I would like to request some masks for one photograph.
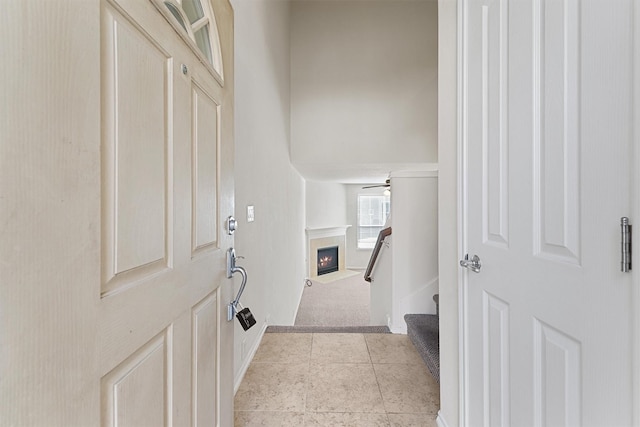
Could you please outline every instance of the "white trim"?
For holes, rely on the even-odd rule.
[[[441,411],[438,411],[437,417],[436,419],[436,423],[438,427],[448,427],[448,424],[444,418],[444,417]]]
[[[631,21],[633,35],[632,44],[634,55],[632,66],[633,84],[632,127],[632,154],[633,158],[631,172],[632,176],[631,201],[631,224],[640,225],[640,74],[640,4],[636,0],[632,4],[633,11]],[[631,271],[632,277],[632,332],[633,336],[632,379],[633,426],[640,426],[640,311],[638,307],[640,303],[640,276],[637,272],[640,265],[640,250],[636,249],[632,255],[632,265],[637,269]],[[636,243],[636,248],[640,247]]]
[[[234,397],[237,392],[252,361],[257,351],[266,331],[268,324],[265,322],[259,334],[258,338],[255,342],[249,353],[245,359],[241,367],[237,373],[234,380]]]
[[[467,214],[466,210],[467,188],[467,170],[466,166],[467,134],[465,122],[467,103],[467,90],[466,86],[467,70],[467,64],[465,60],[467,45],[465,40],[467,19],[466,14],[467,4],[466,0],[458,0],[457,7],[458,20],[457,25],[457,39],[458,57],[457,72],[458,76],[457,105],[458,114],[457,125],[457,152],[458,162],[457,166],[458,184],[458,238],[459,256],[461,260],[467,251]],[[459,370],[458,374],[459,384],[459,426],[468,426],[468,406],[469,402],[468,395],[468,342],[467,313],[467,297],[466,293],[468,276],[466,272],[461,272],[458,276],[458,311],[459,333]]]
[[[406,324],[404,327],[400,326],[401,327],[396,327],[392,325],[388,325],[389,329],[392,334],[405,335],[407,335],[407,329]]]
[[[308,239],[313,239],[338,236],[343,236],[346,234],[346,230],[352,225],[345,225],[343,226],[339,226],[319,228],[307,228],[305,229]]]
[[[307,285],[307,281],[308,281],[312,280],[306,276],[303,282],[303,285],[300,290],[299,297],[297,298],[297,302],[296,307],[291,320],[290,324],[293,325],[295,324],[295,320],[297,317],[299,309],[301,304],[301,300],[303,295],[304,290]]]

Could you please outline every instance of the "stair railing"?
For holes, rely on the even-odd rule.
[[[387,227],[379,232],[377,240],[366,270],[364,276],[365,281],[372,282],[371,274],[376,263],[384,241],[386,237],[392,234],[392,227]]]

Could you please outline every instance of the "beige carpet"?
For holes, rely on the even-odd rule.
[[[358,272],[356,274],[327,283],[322,283],[316,280],[311,280],[312,286],[305,286],[295,322],[295,326],[365,326],[370,325],[370,317],[369,308],[370,294],[369,283],[365,281],[362,274]]]

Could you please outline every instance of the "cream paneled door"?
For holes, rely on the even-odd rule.
[[[465,187],[465,246],[470,258],[480,256],[480,271],[465,270],[465,410],[467,426],[629,426],[632,421],[632,395],[631,274],[620,272],[620,217],[630,215],[630,168],[632,128],[632,1],[520,0],[470,0],[462,2],[464,19],[463,136],[466,166]]]
[[[98,1],[8,2],[3,19],[2,57],[11,57],[16,64],[3,65],[1,176],[3,282],[0,292],[0,425],[225,426],[233,425],[233,323],[226,320],[226,305],[233,298],[231,281],[225,277],[226,249],[233,245],[233,238],[225,232],[225,219],[233,213],[233,11],[227,0],[197,1],[102,0]]]

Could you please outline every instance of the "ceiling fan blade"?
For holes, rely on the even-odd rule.
[[[390,179],[386,179],[385,184],[380,184],[367,186],[363,186],[362,189],[375,188],[387,187],[388,189],[391,185],[390,184]]]
[[[378,184],[380,185],[363,186],[362,189],[376,188],[387,187],[387,188],[390,187],[390,184]]]

